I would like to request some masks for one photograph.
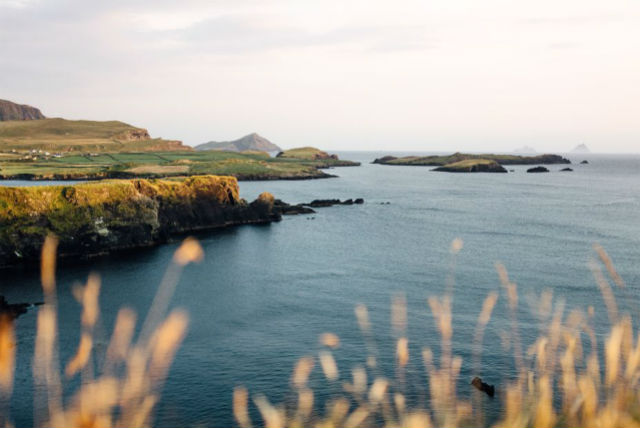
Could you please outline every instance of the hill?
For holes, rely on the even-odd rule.
[[[282,149],[265,138],[255,133],[253,133],[236,140],[223,142],[216,142],[212,141],[199,145],[194,148],[197,150],[216,150],[242,152],[249,151],[276,152],[280,152]]]
[[[119,121],[102,121],[68,120],[57,118],[53,119],[0,121],[0,152],[28,152],[34,150],[48,151],[53,153],[72,152],[124,152],[192,150],[192,148],[185,146],[179,141],[173,141],[156,138],[151,138],[147,130],[142,128],[138,128]]]
[[[0,121],[29,120],[34,120],[45,119],[45,117],[40,110],[34,107],[26,105],[22,105],[6,100],[0,100]]]

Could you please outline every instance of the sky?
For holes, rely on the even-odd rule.
[[[567,151],[582,142],[596,152],[640,152],[640,1],[636,0],[393,0],[183,0],[179,2],[163,0],[0,0],[0,98],[37,106],[48,116],[74,119],[119,120],[148,129],[153,136],[181,140],[188,144],[232,140],[255,131],[284,148],[311,145],[330,150],[450,151],[509,151],[527,145],[539,151]]]

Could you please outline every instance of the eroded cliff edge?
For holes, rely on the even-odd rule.
[[[59,238],[59,257],[89,257],[119,250],[151,246],[164,242],[174,235],[235,225],[265,223],[281,220],[280,214],[273,210],[273,199],[272,195],[262,196],[250,203],[240,198],[238,183],[235,177],[215,176],[198,176],[175,180],[117,180],[66,186],[0,187],[0,268],[37,262],[40,256],[40,250],[46,236],[51,232]]]

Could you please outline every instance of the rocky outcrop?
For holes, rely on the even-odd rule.
[[[337,205],[346,205],[363,204],[365,199],[359,198],[355,199],[349,199],[342,201],[338,199],[319,199],[311,201],[312,202],[293,205],[288,204],[278,199],[274,200],[274,212],[284,215],[311,214],[317,212],[311,208],[322,208]]]
[[[590,163],[586,160],[584,160],[579,163],[581,164],[588,164]]]
[[[46,119],[39,109],[28,105],[22,105],[6,100],[0,100],[0,121],[30,120]]]
[[[545,167],[541,166],[537,166],[529,169],[527,169],[527,173],[545,173],[550,171]]]
[[[195,146],[195,150],[215,150],[241,152],[250,151],[279,152],[283,149],[256,133],[253,133],[236,140],[223,142],[218,142],[212,141]]]
[[[115,138],[113,139],[124,142],[137,141],[147,140],[151,139],[150,135],[146,129],[138,128],[140,129],[132,129],[124,132],[113,137]]]
[[[486,383],[482,381],[482,379],[478,377],[473,377],[475,378],[471,381],[471,385],[475,387],[478,390],[485,393],[490,397],[494,397],[495,393],[495,387]]]
[[[242,224],[265,223],[281,220],[280,214],[273,211],[273,204],[263,199],[248,203],[239,197],[237,180],[233,177],[199,176],[178,181],[142,179],[89,183],[72,186],[0,187],[0,259],[0,267],[38,262],[40,249],[46,236],[51,233],[59,237],[59,256],[63,258],[85,258],[120,250],[151,246],[167,241],[176,235]]]
[[[574,170],[571,168],[564,168],[559,171],[563,172],[571,172]]]

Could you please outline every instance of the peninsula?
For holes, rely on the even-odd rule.
[[[241,180],[292,180],[334,177],[321,169],[342,166],[353,166],[359,163],[340,160],[335,156],[296,156],[296,153],[306,153],[310,148],[292,149],[293,156],[272,157],[261,149],[269,149],[268,141],[254,133],[233,142],[235,147],[244,151],[195,150],[179,141],[151,137],[147,130],[118,121],[103,121],[69,120],[58,118],[45,118],[37,108],[4,101],[0,105],[0,115],[11,120],[0,120],[0,179],[37,180],[92,180],[122,178],[154,178],[201,175],[229,175]],[[316,149],[312,149],[319,154],[326,153]]]

